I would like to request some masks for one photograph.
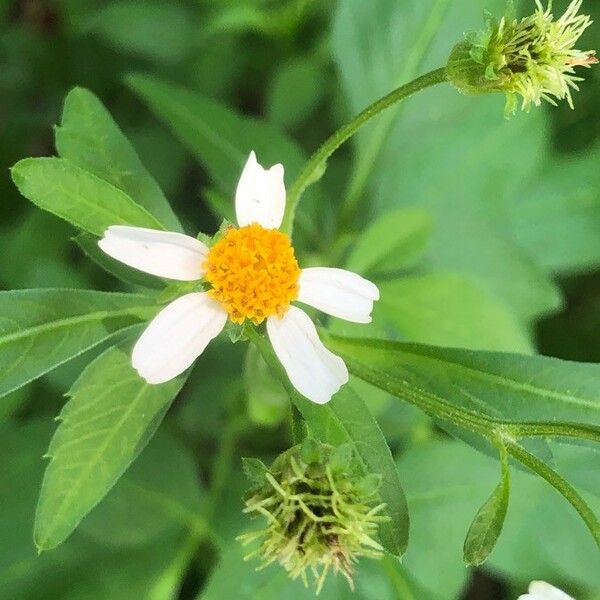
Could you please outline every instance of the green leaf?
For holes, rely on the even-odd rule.
[[[81,249],[89,259],[110,274],[124,282],[134,286],[141,286],[153,289],[162,289],[167,285],[165,281],[158,277],[153,276],[134,269],[114,259],[100,249],[98,245],[98,237],[85,233],[80,233],[72,239]]]
[[[510,486],[510,477],[507,452],[505,447],[501,445],[501,479],[491,495],[480,508],[469,529],[464,544],[464,559],[468,566],[477,566],[483,564],[495,546],[503,527],[509,502]]]
[[[61,157],[117,187],[150,213],[168,230],[182,231],[181,225],[156,181],[143,166],[135,150],[99,99],[91,92],[84,88],[75,88],[70,91],[65,100],[61,125],[56,127],[55,132],[56,147]]]
[[[39,207],[57,216],[90,233],[100,236],[110,225],[128,225],[158,229],[163,228],[157,219],[136,203],[126,194],[109,183],[84,170],[67,160],[53,157],[49,158],[29,158],[19,161],[11,170],[13,180],[23,195]]]
[[[424,251],[431,232],[432,224],[430,216],[425,210],[413,208],[400,208],[384,214],[367,227],[358,239],[347,261],[347,268],[365,275],[382,276],[407,268],[415,264],[421,257]]]
[[[89,19],[89,27],[91,31],[116,48],[161,63],[171,64],[181,60],[190,53],[193,46],[194,34],[193,15],[182,5],[177,3],[154,1],[116,0],[103,7]]]
[[[304,156],[300,148],[272,124],[242,115],[204,96],[149,76],[134,74],[127,77],[127,84],[149,107],[156,115],[168,124],[175,134],[206,167],[211,177],[222,193],[233,199],[235,188],[243,167],[252,149],[256,152],[259,162],[266,166],[281,162],[284,166],[286,181],[291,182],[298,175],[304,163]],[[302,212],[299,224],[308,232],[314,235],[317,230],[314,223]],[[313,189],[313,201],[318,198]],[[319,206],[321,221],[323,206]]]
[[[81,522],[80,531],[107,546],[130,546],[149,543],[160,536],[184,529],[199,532],[205,530],[205,523],[201,515],[203,510],[202,493],[195,463],[189,452],[177,439],[166,433],[159,432],[101,502]]]
[[[154,315],[159,307],[150,298],[139,295],[135,295],[64,289],[49,289],[0,292],[0,397],[22,386],[104,341],[117,331]]]
[[[250,458],[242,457],[242,464],[244,475],[249,479],[252,484],[261,485],[265,483],[265,475],[268,471],[267,466],[260,460],[256,458]]]
[[[410,395],[419,388],[435,393],[448,406],[459,411],[469,411],[485,419],[498,419],[509,423],[550,422],[557,424],[556,432],[563,431],[563,424],[569,423],[572,429],[564,425],[564,433],[572,435],[585,432],[577,426],[592,427],[600,426],[600,365],[570,362],[548,357],[455,349],[380,340],[352,339],[333,336],[327,338],[328,346],[347,360],[349,365],[363,378],[377,386],[385,386],[390,393],[403,397],[399,390],[404,387]],[[519,431],[527,431],[527,427],[517,427]],[[590,434],[594,440],[596,435],[591,429]]]
[[[560,497],[541,480],[517,469],[511,476],[511,502],[502,535],[487,563],[491,569],[527,581],[532,573],[545,580],[562,580],[577,583],[581,590],[580,597],[586,597],[585,589],[593,598],[593,592],[600,589],[600,573],[598,569],[598,550],[579,517]],[[599,455],[588,448],[552,441],[551,445],[557,468],[566,477],[586,492],[586,499],[599,513],[600,509],[600,490],[598,486],[597,468]],[[584,489],[596,486],[596,492]]]
[[[266,109],[268,119],[283,129],[293,129],[304,123],[319,104],[326,88],[325,73],[315,60],[309,60],[302,58],[298,58],[285,64],[277,70],[269,90]],[[290,98],[293,98],[293,110],[290,110]]]
[[[587,269],[600,263],[600,172],[597,167],[600,156],[600,146],[592,150],[565,158],[553,157],[543,165],[528,184],[509,205],[511,223],[517,240],[540,264],[549,269],[564,272]]]
[[[439,348],[375,340],[363,340],[329,337],[329,346],[344,358],[351,372],[369,383],[413,404],[449,426],[450,430],[478,448],[482,448],[482,441],[492,444],[499,439],[503,441],[510,455],[545,479],[570,502],[582,517],[596,541],[600,546],[600,522],[585,500],[573,486],[543,460],[527,449],[531,438],[559,437],[576,439],[589,444],[600,442],[600,365],[571,363],[550,358]]]
[[[379,284],[381,298],[374,308],[374,320],[380,328],[388,327],[400,333],[402,337],[415,342],[459,347],[463,348],[531,353],[533,349],[528,333],[509,308],[501,299],[495,299],[475,281],[462,275],[450,273],[435,273],[427,275],[407,277]]]
[[[69,400],[59,415],[60,423],[48,449],[49,463],[45,473],[36,513],[34,539],[39,551],[56,547],[70,535],[85,515],[104,497],[148,442],[183,384],[184,376],[162,385],[149,385],[131,367],[130,353],[118,347],[112,347],[90,364],[84,371],[69,392]]]
[[[363,465],[366,473],[373,473],[382,476],[382,483],[378,493],[386,506],[384,513],[390,517],[390,522],[380,523],[379,534],[382,545],[392,554],[400,556],[405,552],[408,542],[409,518],[405,497],[391,453],[379,426],[361,398],[349,385],[345,385],[327,404],[318,405],[301,396],[293,387],[287,378],[268,341],[252,328],[247,328],[249,338],[256,344],[266,362],[285,387],[292,401],[308,424],[311,434],[321,441],[336,446],[349,444]]]
[[[388,446],[378,425],[362,400],[350,386],[346,385],[325,406],[318,406],[297,394],[292,395],[292,399],[306,421],[312,433],[321,440],[336,445],[347,443],[351,445],[363,464],[366,472],[380,475],[383,480],[378,493],[386,506],[384,513],[391,517],[390,523],[380,523],[379,533],[382,545],[392,554],[400,556],[405,552],[408,542],[409,519],[407,506],[403,490]]]

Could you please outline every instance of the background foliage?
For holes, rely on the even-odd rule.
[[[305,159],[329,133],[374,99],[428,69],[440,66],[461,34],[480,25],[483,8],[501,13],[501,0],[334,0],[153,1],[24,0],[0,2],[0,112],[3,133],[0,137],[0,288],[75,288],[122,292],[127,288],[96,265],[92,235],[103,229],[87,210],[76,216],[81,232],[24,201],[7,169],[24,156],[60,155],[42,166],[78,181],[142,226],[160,220],[175,229],[214,232],[223,216],[230,217],[232,192],[247,152],[254,148],[265,165],[282,160],[290,183]],[[233,539],[247,525],[240,511],[245,486],[239,456],[271,458],[289,445],[288,400],[257,354],[224,339],[209,348],[188,378],[156,393],[123,372],[136,322],[156,309],[139,299],[114,295],[100,305],[112,313],[55,343],[38,334],[39,373],[60,366],[35,382],[11,391],[32,377],[22,370],[3,380],[0,403],[0,598],[256,598],[312,596],[275,567],[256,573]],[[600,117],[597,110],[598,70],[587,73],[573,113],[565,106],[502,120],[502,97],[467,99],[446,86],[428,90],[380,117],[330,160],[325,178],[306,195],[297,217],[296,244],[303,263],[345,265],[377,279],[383,291],[369,335],[443,346],[540,354],[599,363],[600,245]],[[498,483],[499,463],[447,435],[441,424],[359,380],[353,386],[376,416],[392,448],[411,514],[410,544],[402,566],[391,558],[361,565],[355,597],[367,599],[514,598],[531,578],[545,578],[582,598],[600,598],[598,550],[578,515],[546,482],[514,467],[505,529],[485,568],[466,570],[461,545],[474,515]],[[85,394],[99,398],[88,433],[102,435],[106,455],[94,455],[95,465],[135,456],[136,444],[115,446],[98,424],[106,410],[127,416],[133,398],[147,407],[147,427],[170,409],[156,436],[67,542],[38,556],[31,535],[45,462],[40,458],[86,436],[74,435],[69,417]],[[61,472],[50,476],[64,492],[61,505],[39,500],[47,528],[34,531],[38,548],[53,548],[75,527],[62,514],[85,514],[122,473],[93,470],[77,475],[87,497],[70,493],[75,483]],[[600,504],[597,449],[555,441],[546,449],[593,508]],[[42,319],[55,305],[44,292],[15,316],[0,304],[0,330],[12,319]],[[60,305],[66,316],[100,309],[97,298],[78,291]],[[0,369],[27,350],[26,340],[0,352]],[[351,597],[342,580],[327,583],[322,598]],[[125,383],[117,395],[93,377],[95,369]],[[104,339],[126,326],[118,347],[106,349]],[[336,321],[333,332],[352,335],[354,328]],[[28,190],[43,200],[61,190]],[[12,173],[16,181],[33,164],[23,163]],[[584,9],[600,20],[597,3],[587,2]],[[113,127],[110,114],[131,142],[135,152]],[[127,194],[143,203],[143,210],[127,204]],[[595,26],[581,47],[593,46]],[[76,379],[89,362],[85,385]],[[97,191],[100,179],[116,186]],[[588,420],[599,422],[597,403]],[[60,412],[59,433],[49,447]],[[61,413],[67,389],[71,402]]]

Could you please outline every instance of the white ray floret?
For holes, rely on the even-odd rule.
[[[284,169],[281,164],[277,164],[268,169],[264,169],[257,161],[255,153],[251,151],[237,186],[235,198],[236,217],[239,226],[243,227],[252,223],[258,223],[267,229],[276,229],[280,227],[285,211],[286,192],[284,182]]]
[[[272,316],[267,319],[267,332],[275,353],[282,364],[291,382],[299,392],[316,403],[322,404],[328,402],[331,398],[348,379],[348,372],[344,361],[326,348],[319,338],[315,326],[306,313],[297,307],[291,306],[283,317]]]
[[[208,254],[208,247],[199,240],[183,234],[128,226],[111,226],[106,231],[103,237],[98,243],[99,247],[107,254],[113,258],[131,267],[156,276],[183,281],[194,281],[200,279],[204,274],[202,266]]]
[[[300,277],[298,301],[308,304],[327,314],[349,321],[359,323],[370,323],[374,300],[379,300],[379,290],[374,284],[355,273],[345,270],[336,268],[314,267],[303,270]]]
[[[191,293],[180,297],[166,306],[151,322],[137,342],[132,352],[132,365],[147,382],[153,384],[163,383],[177,376],[187,369],[205,349],[209,342],[221,332],[227,320],[227,312],[205,293]]]
[[[528,593],[520,596],[517,600],[574,600],[574,598],[557,588],[544,581],[532,581],[529,586]]]

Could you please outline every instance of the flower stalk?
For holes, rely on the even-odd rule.
[[[319,180],[325,171],[327,159],[344,143],[349,139],[361,128],[375,117],[390,107],[424,89],[443,82],[447,81],[446,68],[444,67],[432,71],[413,80],[408,83],[397,88],[367,107],[349,122],[343,126],[327,139],[309,159],[301,172],[288,191],[286,211],[281,229],[289,234],[292,233],[296,207],[302,195],[308,186]]]

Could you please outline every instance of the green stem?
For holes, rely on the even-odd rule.
[[[597,544],[600,546],[600,523],[594,513],[579,493],[564,479],[544,462],[515,442],[504,440],[505,445],[510,455],[511,455],[524,465],[542,477],[570,502],[580,515],[586,524],[593,536]]]
[[[325,169],[327,159],[346,141],[351,137],[363,126],[379,114],[388,108],[419,91],[447,80],[445,67],[430,72],[396,89],[367,107],[352,120],[337,131],[310,157],[303,170],[288,191],[286,212],[283,221],[281,229],[289,234],[292,232],[295,213],[297,205],[305,189],[321,177]]]

